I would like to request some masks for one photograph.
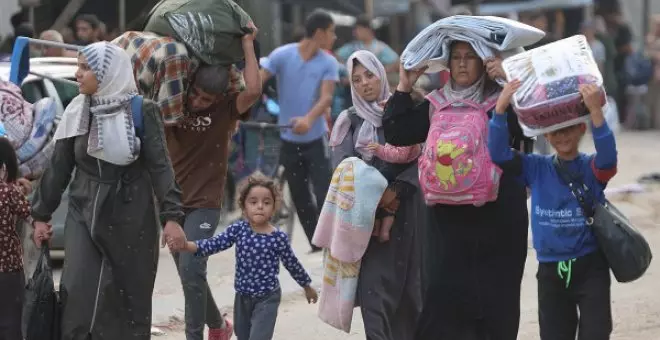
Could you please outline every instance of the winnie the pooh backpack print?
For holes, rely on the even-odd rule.
[[[499,93],[489,96],[481,105],[468,100],[447,100],[442,90],[435,90],[426,97],[431,104],[430,127],[422,155],[419,159],[419,177],[426,205],[444,204],[451,205],[465,205],[470,204],[479,206],[496,199],[502,170],[492,162],[487,148],[488,112],[495,106]]]

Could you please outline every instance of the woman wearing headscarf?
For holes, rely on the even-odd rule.
[[[35,221],[34,239],[37,244],[48,239],[50,217],[60,203],[61,197],[70,180],[68,213],[65,225],[65,266],[59,289],[63,305],[62,340],[103,339],[150,339],[152,297],[159,253],[158,243],[159,225],[164,225],[163,238],[172,248],[186,241],[179,223],[182,219],[181,196],[165,146],[162,118],[155,103],[145,99],[141,108],[143,123],[134,121],[132,109],[137,90],[129,57],[121,48],[106,42],[99,42],[84,47],[79,54],[76,77],[80,87],[80,93],[66,109],[54,135],[55,148],[50,164],[35,191],[31,215]],[[118,120],[124,123],[124,130],[108,135],[108,121]],[[141,133],[136,132],[136,126],[143,125]],[[160,205],[156,210],[154,195]]]
[[[433,271],[417,339],[451,340],[480,339],[515,340],[518,332],[520,311],[520,290],[527,250],[528,217],[525,188],[516,179],[516,173],[503,169],[497,199],[484,205],[452,205],[438,204],[429,206],[438,224],[438,238],[428,237],[429,247],[437,252],[434,257],[440,262],[428,270]],[[428,98],[434,95],[442,95],[448,102],[467,101],[482,105],[496,97],[501,89],[492,79],[504,77],[499,60],[485,63],[468,43],[456,41],[451,46],[449,65],[450,81],[442,88],[429,94]],[[387,103],[383,120],[383,125],[386,141],[394,145],[409,145],[425,142],[430,128],[430,115],[435,109],[428,100],[418,105],[414,105],[410,95],[412,87],[424,70],[408,71],[401,68],[397,90]],[[514,114],[509,114],[510,142],[512,148],[521,150],[523,143],[528,151],[531,143],[526,143]]]
[[[403,161],[407,158],[408,164],[390,164],[379,157],[387,158],[398,151],[384,144],[382,121],[383,111],[381,102],[390,97],[390,91],[384,67],[372,53],[367,51],[358,51],[349,57],[347,65],[351,87],[353,106],[339,115],[333,129],[330,141],[332,163],[334,168],[346,157],[358,157],[379,170],[390,183],[381,201],[377,219],[394,214],[394,222],[388,242],[373,236],[362,259],[358,283],[357,302],[361,309],[367,340],[402,340],[413,339],[421,311],[423,298],[422,257],[421,240],[425,237],[429,215],[421,199],[415,158],[415,147],[397,150],[404,154]]]

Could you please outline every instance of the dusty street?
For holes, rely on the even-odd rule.
[[[660,259],[656,259],[646,276],[634,283],[626,284],[613,283],[613,304],[615,327],[613,339],[660,340],[660,295],[657,288],[660,283]],[[363,330],[359,309],[355,311],[352,333],[347,335],[324,324],[316,318],[316,306],[307,304],[301,290],[289,276],[286,271],[282,269],[281,280],[285,297],[280,309],[275,339],[303,339],[310,340],[333,339],[364,339]],[[156,339],[185,339],[183,332],[183,298],[180,283],[169,253],[165,249],[161,253],[158,275],[153,299],[154,325],[165,333],[154,337]],[[619,150],[619,173],[610,185],[611,190],[636,182],[638,176],[656,171],[660,173],[660,133],[620,133],[617,139]],[[657,210],[660,199],[660,182],[656,188],[647,186],[647,192],[627,195],[613,194],[609,196],[636,224],[644,232],[656,253],[660,255],[660,214]],[[234,251],[230,250],[210,258],[208,268],[208,279],[217,302],[230,316],[233,299],[233,287]],[[530,340],[538,339],[538,330],[536,310],[536,283],[535,274],[537,265],[534,252],[530,249],[524,279],[522,305],[523,312],[519,339]],[[321,266],[321,255],[307,255],[309,247],[299,224],[293,236],[295,250],[316,283],[320,282]],[[584,152],[593,150],[590,136],[585,136]]]

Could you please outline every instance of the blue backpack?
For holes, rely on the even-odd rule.
[[[131,108],[136,135],[142,139],[144,135],[144,128],[142,108],[143,104],[143,96],[137,95],[132,98],[131,103]]]

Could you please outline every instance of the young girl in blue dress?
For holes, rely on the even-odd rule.
[[[272,180],[261,175],[252,175],[239,195],[238,205],[243,211],[244,219],[237,221],[219,234],[211,238],[187,243],[184,251],[193,253],[199,257],[209,256],[236,245],[236,269],[234,285],[236,290],[234,306],[234,327],[238,340],[272,340],[281,296],[279,277],[280,260],[292,276],[304,290],[308,302],[316,303],[318,299],[317,292],[310,286],[311,279],[293,252],[286,233],[273,226],[270,221],[281,200],[281,195],[276,185]]]

